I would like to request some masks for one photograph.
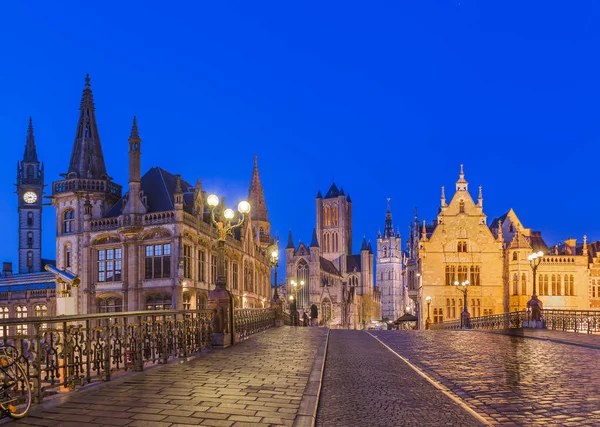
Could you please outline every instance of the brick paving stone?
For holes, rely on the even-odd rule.
[[[88,387],[33,407],[29,419],[8,422],[16,427],[36,424],[53,425],[79,419],[79,426],[89,427],[104,425],[117,425],[153,427],[167,427],[175,424],[230,425],[251,421],[255,426],[260,424],[262,418],[255,415],[260,409],[272,414],[282,409],[291,412],[285,417],[280,417],[283,425],[289,425],[299,410],[303,392],[307,384],[318,349],[323,345],[327,330],[322,328],[297,328],[283,327],[266,331],[232,347],[222,350],[211,350],[183,363],[174,363],[157,366],[138,373],[132,372],[104,384]],[[227,420],[233,416],[240,416],[239,420]],[[255,407],[250,410],[246,409],[250,405]]]
[[[327,427],[332,426],[350,427],[383,426],[481,426],[482,424],[461,406],[444,394],[371,336],[362,331],[331,330],[326,358],[324,375],[317,417],[317,426]]]
[[[518,330],[489,333],[481,331],[372,331],[376,336],[428,375],[441,383],[479,412],[487,414],[499,424],[516,425],[581,426],[600,425],[600,336],[540,330]]]

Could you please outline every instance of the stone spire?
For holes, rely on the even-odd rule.
[[[582,255],[587,256],[588,254],[587,236],[588,235],[584,235],[583,238]]]
[[[366,236],[364,236],[363,239],[361,247],[361,249],[359,250],[363,251],[368,250],[368,244],[367,246]]]
[[[290,229],[288,237],[288,242],[286,248],[287,249],[293,249],[295,248],[293,240],[292,231],[291,229]]]
[[[482,186],[479,186],[478,203],[479,207],[482,207],[483,198],[482,193]]]
[[[393,238],[394,234],[392,222],[392,217],[390,203],[390,198],[387,198],[388,203],[386,216],[385,223],[384,234],[384,238]]]
[[[310,246],[311,247],[319,247],[319,245],[318,241],[316,228],[314,228],[313,231],[312,240]],[[291,230],[290,232],[290,237],[291,235]]]
[[[30,116],[29,121],[28,131],[23,159],[24,162],[38,162],[36,147],[34,137],[34,131],[32,123],[32,119]]]
[[[128,142],[129,142],[129,182],[139,182],[141,178],[141,169],[140,164],[141,158],[141,139],[139,135],[136,116],[133,116],[133,122],[131,132]]]
[[[89,73],[85,80],[85,85],[80,106],[80,114],[68,173],[69,177],[100,179],[108,179],[95,116],[95,109],[92,92],[90,85]]]
[[[445,187],[443,185],[441,188],[441,206],[444,207],[446,206]]]
[[[460,165],[460,170],[459,179],[456,183],[456,191],[468,191],[468,183],[465,179],[464,175],[463,164]]]
[[[265,201],[264,194],[259,175],[257,156],[255,154],[254,159],[254,165],[252,177],[248,195],[248,200],[251,205],[251,219],[254,221],[269,221],[267,209]]]

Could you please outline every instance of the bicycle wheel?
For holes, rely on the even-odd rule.
[[[25,417],[30,409],[32,399],[31,392],[31,386],[25,371],[16,361],[4,359],[2,365],[7,364],[7,366],[3,367],[1,372],[4,395],[1,402],[3,407],[11,418],[18,419]]]

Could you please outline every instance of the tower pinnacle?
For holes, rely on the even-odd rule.
[[[463,167],[463,164],[460,165],[460,170],[459,179],[456,183],[456,191],[468,191],[468,183],[465,179]]]
[[[95,116],[95,107],[91,88],[89,75],[86,75],[85,84],[80,105],[80,112],[73,149],[68,172],[69,178],[83,178],[104,179],[108,178],[107,174]]]
[[[28,162],[36,162],[38,161],[35,142],[34,137],[34,131],[32,123],[32,119],[30,116],[29,121],[28,132],[26,141],[25,150],[23,158],[23,161]]]
[[[263,188],[260,179],[258,165],[257,154],[254,157],[254,164],[252,177],[248,195],[248,200],[252,206],[251,215],[251,219],[254,221],[263,221],[267,222],[269,221],[267,209],[265,201]]]
[[[394,234],[392,222],[392,218],[390,202],[391,198],[387,198],[387,202],[388,202],[386,215],[384,233],[383,237],[386,238],[393,238]]]

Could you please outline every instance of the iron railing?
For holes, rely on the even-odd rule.
[[[547,329],[560,331],[582,333],[600,333],[600,311],[582,310],[560,310],[546,309],[542,311],[542,319]],[[470,329],[498,329],[523,328],[523,322],[530,320],[528,312],[523,311],[470,318]],[[446,321],[439,323],[432,323],[429,329],[446,330],[461,329],[461,322],[459,318],[456,320]]]
[[[263,309],[257,308],[259,309],[236,309],[234,313],[235,330],[238,335],[238,340],[241,341],[246,339],[253,334],[264,331],[274,326],[275,324],[275,310],[270,308]]]
[[[41,403],[44,397],[60,387],[72,389],[79,385],[88,384],[95,380],[109,381],[115,372],[133,370],[142,371],[146,366],[165,363],[172,359],[186,357],[200,352],[212,344],[213,316],[209,310],[165,310],[161,311],[145,311],[69,316],[2,319],[0,323],[0,343],[14,345],[19,351],[19,360],[26,372],[31,383],[35,401]]]

